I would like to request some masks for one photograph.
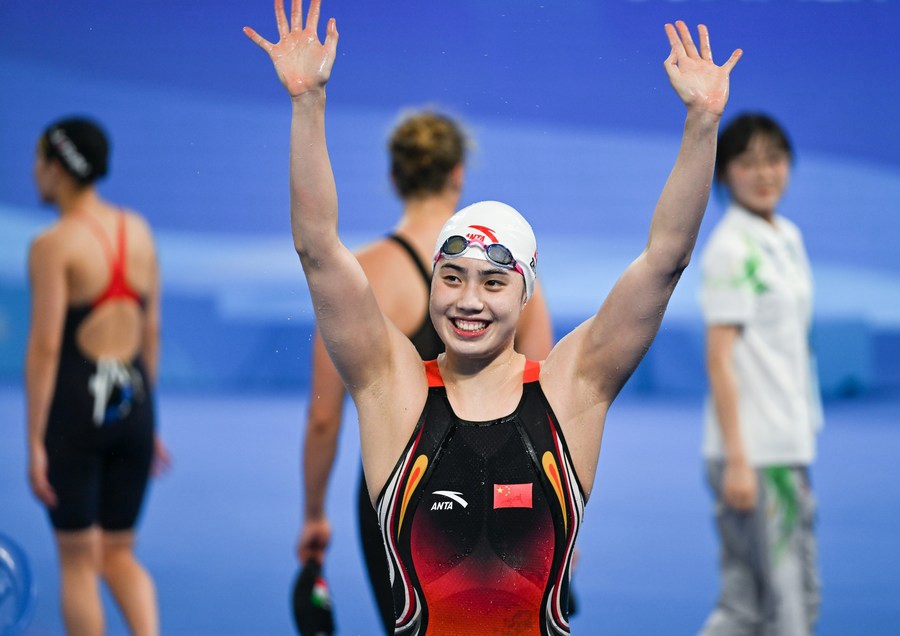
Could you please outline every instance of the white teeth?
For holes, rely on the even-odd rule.
[[[473,321],[455,320],[454,323],[457,328],[462,331],[467,331],[472,332],[481,330],[485,328],[485,323],[481,321]]]

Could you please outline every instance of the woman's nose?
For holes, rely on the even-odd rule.
[[[480,312],[483,307],[483,303],[480,292],[481,290],[480,285],[472,283],[466,283],[461,289],[460,295],[457,302],[459,309],[472,312]]]

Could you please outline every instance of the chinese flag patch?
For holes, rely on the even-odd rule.
[[[493,501],[493,509],[506,508],[532,508],[532,483],[523,483],[521,484],[494,484],[493,489],[494,496]]]

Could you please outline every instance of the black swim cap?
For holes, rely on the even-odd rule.
[[[109,142],[106,135],[97,123],[85,118],[73,117],[54,122],[45,130],[42,139],[46,158],[56,158],[68,173],[72,175],[80,184],[87,185],[106,175],[108,168]]]

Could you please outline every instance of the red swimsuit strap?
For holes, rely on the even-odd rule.
[[[424,362],[429,388],[430,387],[436,387],[443,386],[443,380],[438,367],[437,360],[432,360]]]
[[[86,221],[86,225],[98,239],[102,246],[106,255],[110,270],[110,280],[105,290],[92,302],[92,307],[95,308],[110,300],[119,299],[130,299],[141,305],[142,301],[140,295],[127,283],[125,268],[126,241],[125,220],[125,214],[121,212],[118,216],[117,231],[117,249],[115,249],[99,222],[93,217],[88,215],[80,218]]]
[[[424,362],[429,387],[436,387],[443,386],[444,384],[436,359]],[[523,383],[535,382],[539,380],[541,368],[541,362],[526,359],[523,375]]]

